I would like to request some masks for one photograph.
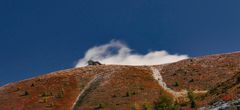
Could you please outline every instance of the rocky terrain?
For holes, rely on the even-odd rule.
[[[174,63],[161,65],[143,66],[111,65],[104,65],[88,66],[79,68],[75,68],[51,73],[17,82],[8,84],[0,87],[0,110],[181,110],[191,110],[195,109],[208,110],[240,110],[240,53],[236,52],[234,53],[222,54],[214,55],[192,58]]]

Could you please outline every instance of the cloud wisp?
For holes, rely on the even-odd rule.
[[[156,51],[150,51],[149,53],[145,54],[137,54],[132,52],[132,49],[131,49],[125,44],[119,41],[113,40],[107,44],[102,45],[93,47],[86,51],[85,56],[79,60],[76,66],[77,67],[87,66],[87,62],[89,59],[99,61],[104,64],[109,64],[128,65],[151,65],[160,64],[171,63],[179,61],[185,59],[189,58],[188,57],[187,55],[180,55],[176,54],[172,55],[168,53],[168,52],[164,50]]]

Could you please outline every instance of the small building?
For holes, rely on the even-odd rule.
[[[98,61],[89,60],[88,62],[88,66],[91,65],[103,65]]]

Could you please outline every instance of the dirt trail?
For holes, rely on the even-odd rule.
[[[100,82],[103,77],[102,75],[96,75],[84,88],[79,94],[77,98],[72,107],[72,110],[78,110],[78,109],[86,96],[91,92],[96,89]]]
[[[183,97],[187,97],[188,93],[188,92],[187,90],[183,90],[179,91],[178,92],[173,90],[170,88],[168,88],[166,84],[163,80],[163,78],[159,71],[160,71],[162,71],[160,70],[164,67],[159,68],[161,69],[159,70],[157,68],[153,67],[151,67],[152,73],[153,78],[158,81],[158,84],[165,90],[170,93],[176,98]],[[195,93],[207,93],[207,91],[205,90],[201,91],[197,90],[192,91]]]

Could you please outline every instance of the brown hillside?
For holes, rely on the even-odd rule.
[[[170,64],[150,66],[131,66],[109,65],[105,65],[89,66],[80,68],[76,68],[52,73],[10,84],[0,87],[0,110],[80,110],[87,110],[100,109],[109,110],[150,109],[148,110],[161,108],[170,109],[194,109],[219,100],[230,100],[239,98],[240,64],[240,53],[233,53],[229,54],[224,54],[207,56],[189,59]],[[160,79],[153,78],[153,67],[157,69],[162,76],[163,80],[166,84],[166,88],[159,84]],[[194,98],[188,96],[193,90]],[[180,96],[175,95],[179,93],[184,94]],[[195,105],[193,106],[193,101]]]

